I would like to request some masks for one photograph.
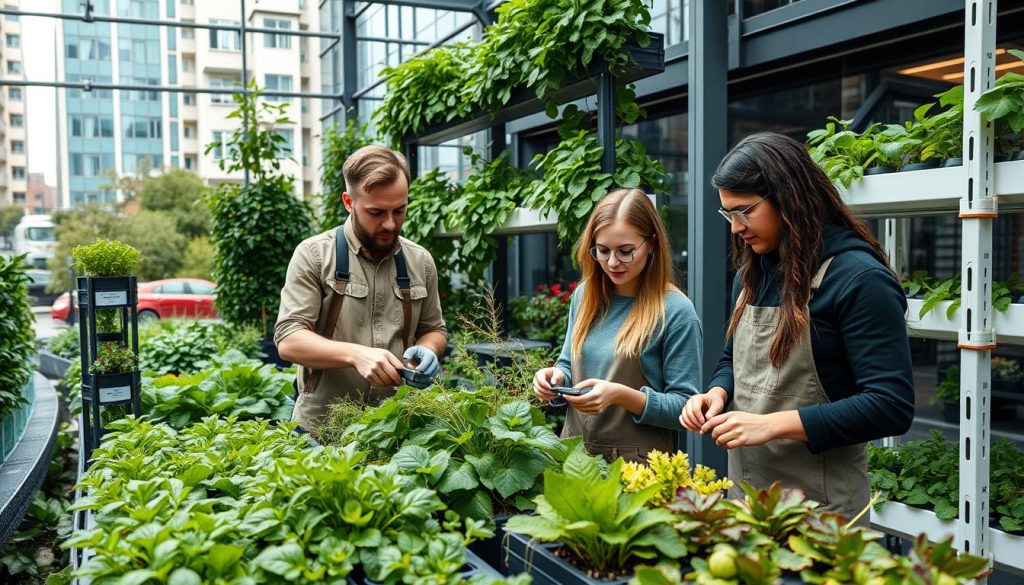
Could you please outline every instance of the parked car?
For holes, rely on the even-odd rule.
[[[138,303],[137,307],[139,320],[160,319],[177,317],[196,318],[214,318],[218,316],[214,304],[216,299],[215,284],[206,280],[193,278],[173,278],[142,283],[138,283]],[[51,306],[51,315],[54,320],[68,320],[70,306],[68,293],[62,293]]]

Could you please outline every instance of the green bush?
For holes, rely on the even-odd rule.
[[[188,242],[181,267],[177,270],[176,277],[182,277],[200,278],[207,280],[212,280],[212,270],[216,252],[208,237],[202,235]]]
[[[73,327],[63,330],[53,337],[49,339],[48,344],[49,352],[61,357],[68,359],[75,359],[79,357],[80,353],[80,336],[78,327]]]
[[[30,308],[28,294],[26,285],[28,278],[24,271],[25,255],[8,258],[0,257],[0,420],[25,401],[22,391],[23,387],[31,378],[34,370],[31,359],[35,352],[34,318]]]
[[[221,184],[207,200],[213,216],[211,239],[216,248],[213,277],[218,287],[217,305],[221,316],[232,324],[258,326],[265,336],[272,327],[277,313],[291,252],[310,232],[310,211],[307,204],[294,195],[294,178],[281,172],[278,156],[285,139],[274,131],[275,124],[289,123],[285,115],[287,104],[272,104],[259,99],[260,92],[253,83],[250,95],[238,94],[234,96],[238,108],[229,116],[241,119],[248,131],[238,128],[229,139],[226,156],[218,162],[225,172],[250,171],[250,185]],[[219,142],[207,145],[206,153],[222,146]]]
[[[94,243],[83,246],[76,246],[72,251],[72,255],[76,268],[88,276],[101,277],[134,275],[141,264],[141,253],[133,247],[122,242],[102,239],[98,239]]]
[[[231,350],[236,350],[248,357],[260,357],[259,347],[260,331],[252,326],[232,326],[225,323],[210,321],[172,321],[161,321],[160,328],[147,328],[146,332],[140,331],[140,370],[160,374],[195,373],[209,366],[212,359]]]

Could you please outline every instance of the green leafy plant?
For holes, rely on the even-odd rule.
[[[878,155],[872,135],[877,131],[879,125],[872,125],[860,134],[848,128],[853,120],[842,120],[830,116],[824,128],[809,132],[807,144],[812,158],[823,169],[830,180],[839,183],[848,188],[853,182],[863,177],[865,169],[871,166]]]
[[[85,246],[77,246],[72,251],[72,256],[77,269],[87,275],[100,277],[111,276],[124,276],[133,275],[138,269],[141,263],[141,256],[138,250],[122,242],[99,239],[93,243]]]
[[[362,409],[346,402],[333,408],[320,433],[320,439],[329,444],[355,444],[369,452],[375,460],[388,460],[408,474],[418,478],[423,486],[436,490],[450,507],[464,517],[488,521],[495,513],[532,508],[531,498],[540,492],[541,472],[560,464],[579,441],[562,442],[547,425],[543,414],[524,399],[525,389],[518,390],[518,395],[486,386],[453,393],[439,386],[424,390],[405,387],[378,407]]]
[[[638,141],[619,139],[616,144],[616,169],[614,174],[602,173],[601,168],[603,149],[586,130],[573,130],[564,127],[559,129],[564,141],[545,154],[537,155],[532,162],[536,169],[544,173],[543,179],[534,183],[526,200],[526,206],[544,212],[555,212],[559,219],[556,228],[560,244],[566,248],[572,247],[583,230],[593,206],[614,187],[629,188],[644,188],[650,191],[664,190],[666,174],[661,162],[651,159]]]
[[[449,282],[455,248],[453,239],[437,237],[435,234],[439,227],[444,225],[450,206],[461,197],[464,188],[453,181],[439,168],[434,168],[413,181],[409,189],[409,200],[406,217],[402,227],[403,235],[426,248],[434,259],[438,272],[438,281],[443,288]],[[444,312],[447,320],[450,314],[445,307]]]
[[[958,274],[948,278],[937,282],[933,285],[927,287],[921,308],[919,312],[919,317],[922,318],[942,301],[951,300],[951,304],[946,308],[946,317],[951,320],[961,305],[961,276]]]
[[[449,230],[462,232],[456,243],[457,252],[454,257],[454,269],[467,274],[471,280],[481,280],[484,272],[497,256],[499,241],[491,236],[492,232],[505,223],[517,206],[523,199],[534,176],[532,172],[514,167],[510,164],[508,150],[504,152],[491,162],[486,162],[468,147],[464,153],[469,155],[476,172],[468,178],[459,196],[447,209],[446,225]]]
[[[538,286],[535,295],[531,297],[516,297],[510,300],[512,330],[514,334],[530,339],[548,341],[556,348],[561,348],[568,329],[568,315],[571,296],[577,285],[575,281],[563,288],[560,284]]]
[[[175,428],[183,428],[211,415],[228,416],[239,419],[263,418],[271,420],[290,420],[293,404],[291,398],[294,373],[276,371],[272,365],[246,359],[240,352],[232,351],[215,365],[198,373],[189,375],[166,375],[154,378],[144,378],[142,388],[142,410],[155,422],[165,422]]]
[[[311,447],[304,436],[291,432],[295,425],[209,417],[180,431],[146,420],[126,419],[111,424],[112,431],[94,454],[94,462],[79,484],[88,494],[75,508],[94,510],[96,527],[73,535],[68,546],[88,547],[96,553],[77,574],[97,582],[163,580],[187,583],[243,580],[252,584],[289,582],[302,583],[341,582],[358,567],[368,578],[381,583],[457,583],[465,558],[465,545],[486,532],[473,523],[456,533],[454,521],[438,522],[435,515],[444,508],[433,492],[417,486],[392,465],[367,466],[355,448]]]
[[[901,280],[901,285],[904,289],[908,297],[916,297],[931,289],[931,278],[926,271],[915,271],[911,276],[904,276]]]
[[[715,470],[706,466],[698,464],[691,471],[688,454],[680,452],[671,455],[654,450],[648,453],[648,464],[628,462],[623,465],[621,478],[628,492],[636,492],[655,484],[660,488],[650,502],[654,506],[660,506],[670,500],[678,492],[679,488],[693,488],[702,494],[726,491],[732,487],[732,481],[726,478],[717,479]]]
[[[324,191],[320,199],[319,222],[320,230],[328,230],[343,224],[348,214],[342,202],[342,194],[347,191],[342,170],[345,162],[356,150],[373,142],[367,126],[359,123],[354,118],[350,118],[343,128],[326,127],[321,137],[322,157],[321,170],[321,181]]]
[[[997,79],[994,86],[983,94],[975,104],[975,108],[986,121],[994,124],[997,147],[1001,154],[1009,156],[1024,150],[1024,75],[1009,70]],[[1008,52],[1018,59],[1024,60],[1024,51],[1011,48]]]
[[[0,257],[0,420],[25,401],[22,392],[24,385],[31,379],[34,368],[31,362],[32,357],[35,353],[34,317],[31,311],[26,284],[29,279],[25,272],[25,255],[6,258]]]
[[[958,365],[951,365],[946,368],[943,378],[937,386],[932,399],[933,403],[939,401],[949,401],[958,402],[960,398],[960,369]]]
[[[513,516],[506,524],[507,532],[524,534],[543,542],[558,542],[571,552],[572,556],[585,566],[593,577],[605,578],[619,576],[631,570],[638,561],[663,558],[673,559],[685,556],[687,550],[673,532],[674,515],[666,509],[648,507],[648,502],[660,489],[654,485],[633,493],[627,492],[620,479],[623,462],[620,458],[607,467],[607,474],[603,473],[602,460],[574,450],[566,460],[562,471],[550,470],[544,472],[544,493],[535,498],[537,506],[536,514],[531,516]]]
[[[98,350],[98,354],[90,367],[90,372],[94,374],[104,374],[123,373],[135,371],[137,364],[137,360],[135,355],[131,348],[123,346],[117,342],[106,342],[100,344]]]
[[[221,183],[206,200],[212,213],[211,241],[216,247],[214,274],[217,285],[217,304],[220,314],[226,321],[238,325],[256,325],[266,335],[276,316],[291,251],[310,233],[310,212],[307,205],[294,195],[294,178],[281,172],[279,154],[286,138],[274,131],[275,125],[290,123],[286,116],[287,103],[275,104],[259,99],[261,91],[252,83],[247,94],[234,94],[237,107],[227,117],[242,121],[242,127],[233,132],[225,148],[219,142],[209,143],[204,151],[208,154],[223,148],[228,152],[217,162],[223,171],[231,173],[249,171],[251,178],[250,184]]]
[[[260,330],[252,326],[233,326],[226,323],[210,321],[162,320],[155,328],[156,334],[143,330],[140,334],[140,370],[160,375],[167,374],[195,373],[208,367],[214,358],[231,350],[238,350],[248,357],[260,357],[259,346]]]
[[[62,330],[48,340],[48,350],[55,355],[68,359],[73,359],[78,357],[80,353],[80,337],[78,327],[74,327]]]

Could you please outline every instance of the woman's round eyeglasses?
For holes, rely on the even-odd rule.
[[[608,262],[613,252],[620,263],[630,263],[634,261],[636,252],[639,249],[654,235],[652,234],[643,240],[640,244],[629,250],[623,250],[620,248],[612,249],[606,248],[602,250],[597,246],[592,246],[589,250],[592,257],[599,262]]]

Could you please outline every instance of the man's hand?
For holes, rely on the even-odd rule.
[[[372,386],[383,387],[397,386],[402,384],[402,379],[398,371],[404,366],[397,357],[386,349],[359,346],[354,356],[353,365],[361,376],[368,380]]]
[[[683,427],[691,431],[703,433],[702,428],[709,419],[724,411],[727,395],[723,387],[713,387],[706,393],[694,395],[685,404],[679,420]]]
[[[440,371],[440,364],[438,358],[432,350],[422,345],[415,345],[407,349],[403,355],[403,359],[414,364],[417,371],[431,377],[435,376]]]

